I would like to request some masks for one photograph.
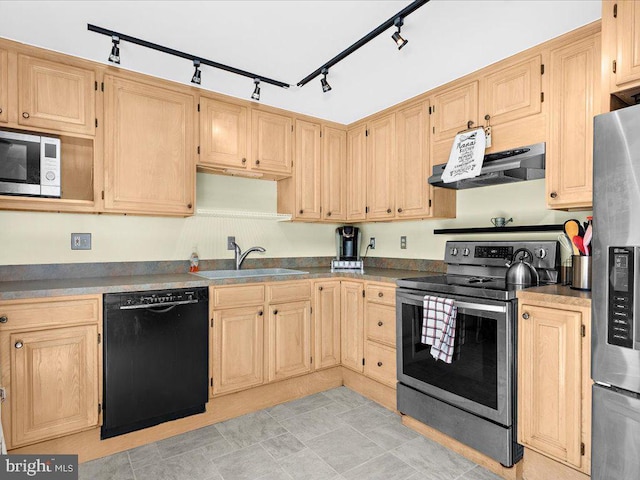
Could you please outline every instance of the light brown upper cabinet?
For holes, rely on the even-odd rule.
[[[0,49],[0,122],[8,122],[8,54],[6,50]]]
[[[251,168],[257,172],[287,176],[291,175],[292,167],[291,155],[292,135],[292,117],[255,109],[251,109],[252,127],[252,138],[251,145],[252,149]]]
[[[321,125],[296,119],[295,126],[295,208],[293,215],[295,219],[320,220],[321,216],[321,132]]]
[[[347,201],[346,147],[347,137],[346,130],[325,126],[323,127],[322,158],[322,219],[330,221],[343,221],[347,219],[346,209]]]
[[[366,191],[367,172],[366,168],[367,154],[367,128],[366,124],[361,124],[347,131],[347,148],[346,167],[347,175],[346,198],[346,216],[347,221],[361,221],[366,219]]]
[[[396,198],[396,212],[398,218],[425,217],[429,215],[431,203],[430,194],[431,190],[427,180],[430,175],[429,148],[429,126],[428,101],[424,101],[399,110],[396,114],[397,144],[397,175]]]
[[[440,92],[433,96],[431,108],[432,114],[432,165],[438,165],[448,161],[453,141],[457,133],[468,128],[469,122],[473,125],[478,125],[478,81],[472,81]]]
[[[616,85],[622,87],[632,83],[636,84],[640,77],[640,5],[638,2],[629,0],[619,0],[616,2],[607,2],[603,3],[603,17],[611,15],[615,20],[616,35],[615,36],[615,53],[612,58],[615,63],[611,68],[613,72]]]
[[[367,147],[367,220],[380,220],[391,219],[395,217],[395,193],[397,169],[395,167],[396,147],[395,112],[371,121],[368,127],[369,137]]]
[[[600,44],[600,34],[594,34],[588,37],[552,50],[550,54],[550,113],[549,117],[546,168],[546,195],[548,207],[553,209],[592,207],[592,187],[593,117],[600,112]]]
[[[95,135],[95,75],[94,71],[20,54],[18,54],[18,123],[25,127],[37,127],[55,131],[91,135]]]
[[[248,138],[247,129],[249,117],[249,107],[200,96],[200,136],[201,150],[198,164],[207,166],[234,169],[246,169],[248,162]]]
[[[516,120],[531,115],[539,113],[541,109],[541,55],[536,55],[527,59],[518,58],[508,63],[502,62],[499,67],[483,77],[481,87],[480,123],[486,125],[486,115],[490,117],[488,121],[493,126]]]
[[[193,213],[195,190],[194,184],[195,176],[194,148],[195,144],[195,98],[189,89],[107,75],[105,79],[105,178],[104,205],[106,211],[174,215],[189,215]]]

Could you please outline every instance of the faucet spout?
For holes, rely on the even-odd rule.
[[[263,247],[257,246],[251,247],[242,253],[240,246],[234,242],[235,258],[235,264],[236,270],[240,270],[242,264],[248,255],[253,252],[259,252],[263,253],[267,251]]]

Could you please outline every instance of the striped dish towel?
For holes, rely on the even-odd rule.
[[[446,363],[451,363],[453,358],[456,333],[456,325],[457,309],[452,299],[432,296],[428,295],[424,297],[423,306],[423,320],[421,340],[423,344],[431,345],[430,353],[436,360],[442,360]]]

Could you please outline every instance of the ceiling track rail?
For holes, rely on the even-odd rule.
[[[398,19],[401,25],[403,19],[431,0],[416,0],[373,30],[327,62],[297,83],[297,86],[303,86],[318,76],[329,70],[333,66],[390,28],[397,25]]]
[[[125,34],[94,25],[88,24],[88,30],[97,33],[111,37],[117,37],[121,40],[178,57],[194,61],[199,61],[201,65],[206,65],[238,75],[246,77],[283,88],[290,88],[289,84],[284,82],[217,62],[204,58],[200,56],[184,52],[167,47],[141,39]]]

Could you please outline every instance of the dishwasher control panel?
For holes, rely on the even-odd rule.
[[[151,306],[168,305],[180,305],[192,303],[197,303],[202,300],[206,300],[206,296],[203,297],[201,289],[194,289],[192,290],[184,289],[178,290],[159,291],[137,292],[132,292],[129,294],[124,294],[120,295],[120,308],[125,309],[142,308]]]

